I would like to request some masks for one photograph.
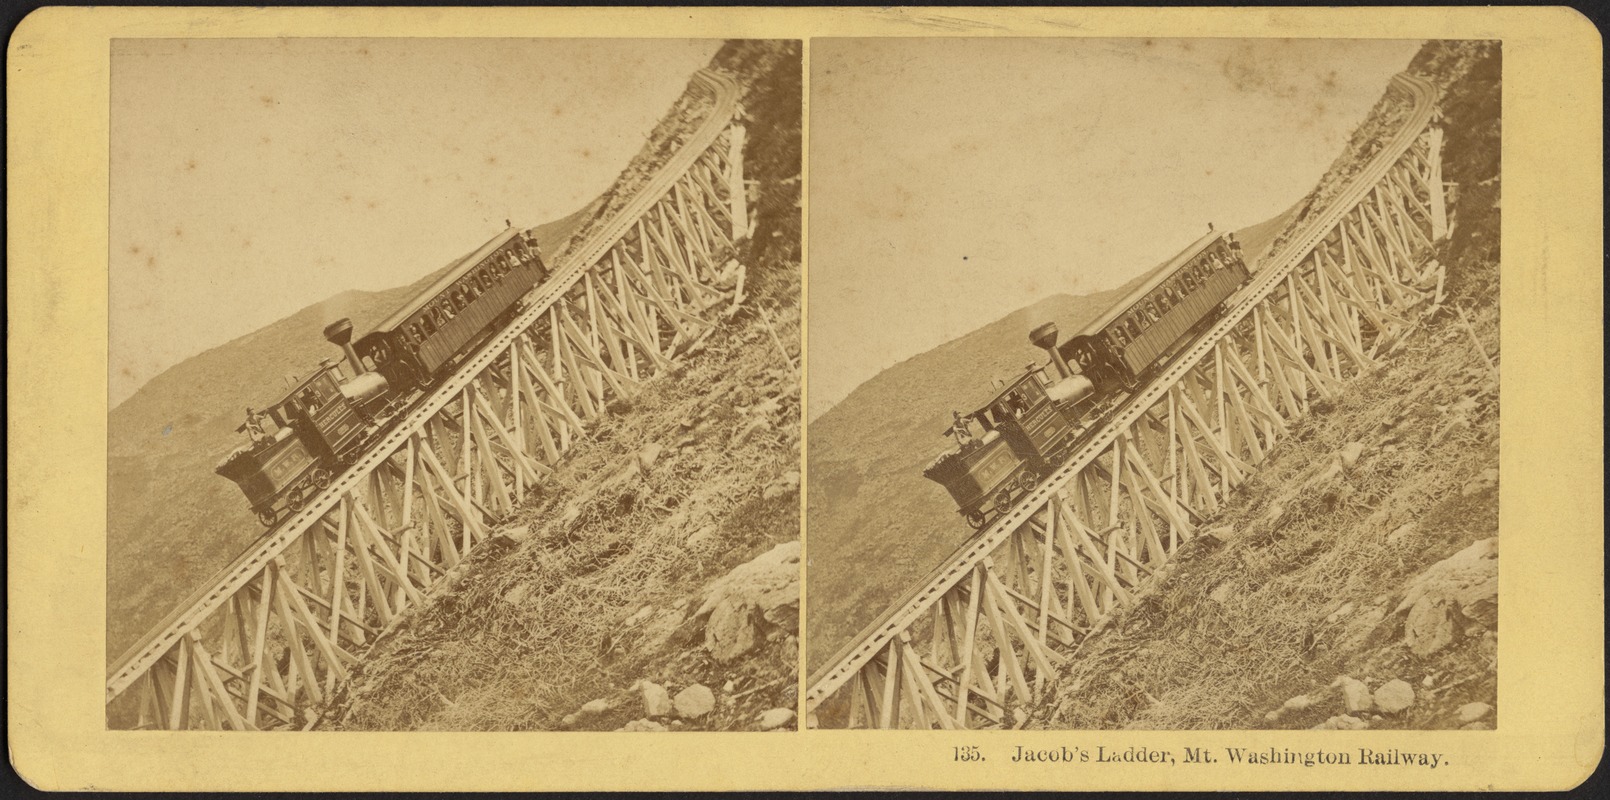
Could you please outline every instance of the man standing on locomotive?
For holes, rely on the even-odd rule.
[[[251,406],[245,408],[246,416],[245,428],[250,440],[255,444],[260,444],[270,439],[263,427],[260,417]]]
[[[953,411],[953,423],[951,433],[956,437],[959,446],[965,449],[967,445],[973,441],[973,437],[970,430],[967,420],[957,411]]]

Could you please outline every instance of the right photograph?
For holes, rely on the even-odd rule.
[[[810,45],[807,445],[807,727],[910,729],[1492,729],[1498,727],[1498,629],[1501,48],[1498,41],[1254,39],[814,38]]]

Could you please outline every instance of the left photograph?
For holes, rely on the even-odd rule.
[[[781,40],[571,39],[279,39],[115,39],[111,48],[106,606],[107,726],[112,729],[349,730],[797,731],[798,727],[801,411],[801,43]]]

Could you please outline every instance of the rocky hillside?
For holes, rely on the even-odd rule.
[[[1217,519],[1145,588],[1138,602],[1085,640],[1065,663],[1046,697],[1020,720],[1033,728],[1144,728],[1488,729],[1497,724],[1497,624],[1499,411],[1500,49],[1496,42],[1432,42],[1414,60],[1410,68],[1444,88],[1444,179],[1457,185],[1450,238],[1428,254],[1447,267],[1449,298],[1396,346],[1376,371],[1353,380],[1333,403],[1321,404],[1295,426]]]
[[[340,352],[322,337],[325,324],[349,316],[360,333],[378,322],[452,266],[399,265],[399,279],[413,282],[385,292],[346,291],[247,335],[197,355],[167,369],[110,412],[108,422],[107,661],[112,662],[145,631],[255,539],[263,529],[251,515],[237,486],[212,472],[217,461],[240,443],[239,426],[246,406],[263,407],[283,392],[285,375],[303,373],[324,358],[340,358]],[[553,253],[571,237],[571,233],[602,201],[602,197],[572,215],[538,227],[535,233],[545,253]],[[482,242],[465,242],[467,257]],[[409,273],[430,268],[428,275]]]
[[[744,155],[755,229],[735,257],[746,266],[746,299],[689,357],[614,404],[561,463],[552,480],[432,592],[431,600],[379,637],[342,692],[320,716],[320,728],[339,730],[792,730],[796,725],[800,558],[800,50],[796,43],[732,42],[716,54],[712,65],[734,73],[742,83],[748,138]],[[653,139],[605,200],[611,208],[657,166],[664,154]],[[655,136],[673,142],[699,121],[695,104],[680,102]]]
[[[1044,363],[1046,354],[1027,340],[1029,329],[1052,320],[1066,338],[1162,267],[1161,263],[1116,289],[1083,296],[1055,295],[897,365],[873,377],[810,425],[807,499],[811,541],[810,560],[809,669],[814,670],[903,591],[970,535],[944,488],[922,477],[923,465],[949,445],[940,435],[950,427],[951,414],[987,392],[991,379],[1008,377],[1030,363]],[[1256,265],[1278,231],[1286,225],[1295,208],[1237,233],[1250,264]],[[878,570],[865,570],[864,564],[879,564]]]

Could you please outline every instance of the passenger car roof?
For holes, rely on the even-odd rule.
[[[519,232],[517,228],[509,227],[470,254],[452,263],[446,273],[436,281],[416,295],[391,315],[372,329],[365,337],[377,332],[390,332],[446,289],[455,281],[489,255],[511,239]]]
[[[1209,245],[1225,236],[1224,231],[1213,231],[1197,240],[1164,264],[1154,269],[1153,273],[1144,283],[1109,307],[1102,315],[1079,331],[1075,336],[1089,336],[1101,331],[1125,313],[1138,301],[1147,295],[1192,258],[1206,249]]]

